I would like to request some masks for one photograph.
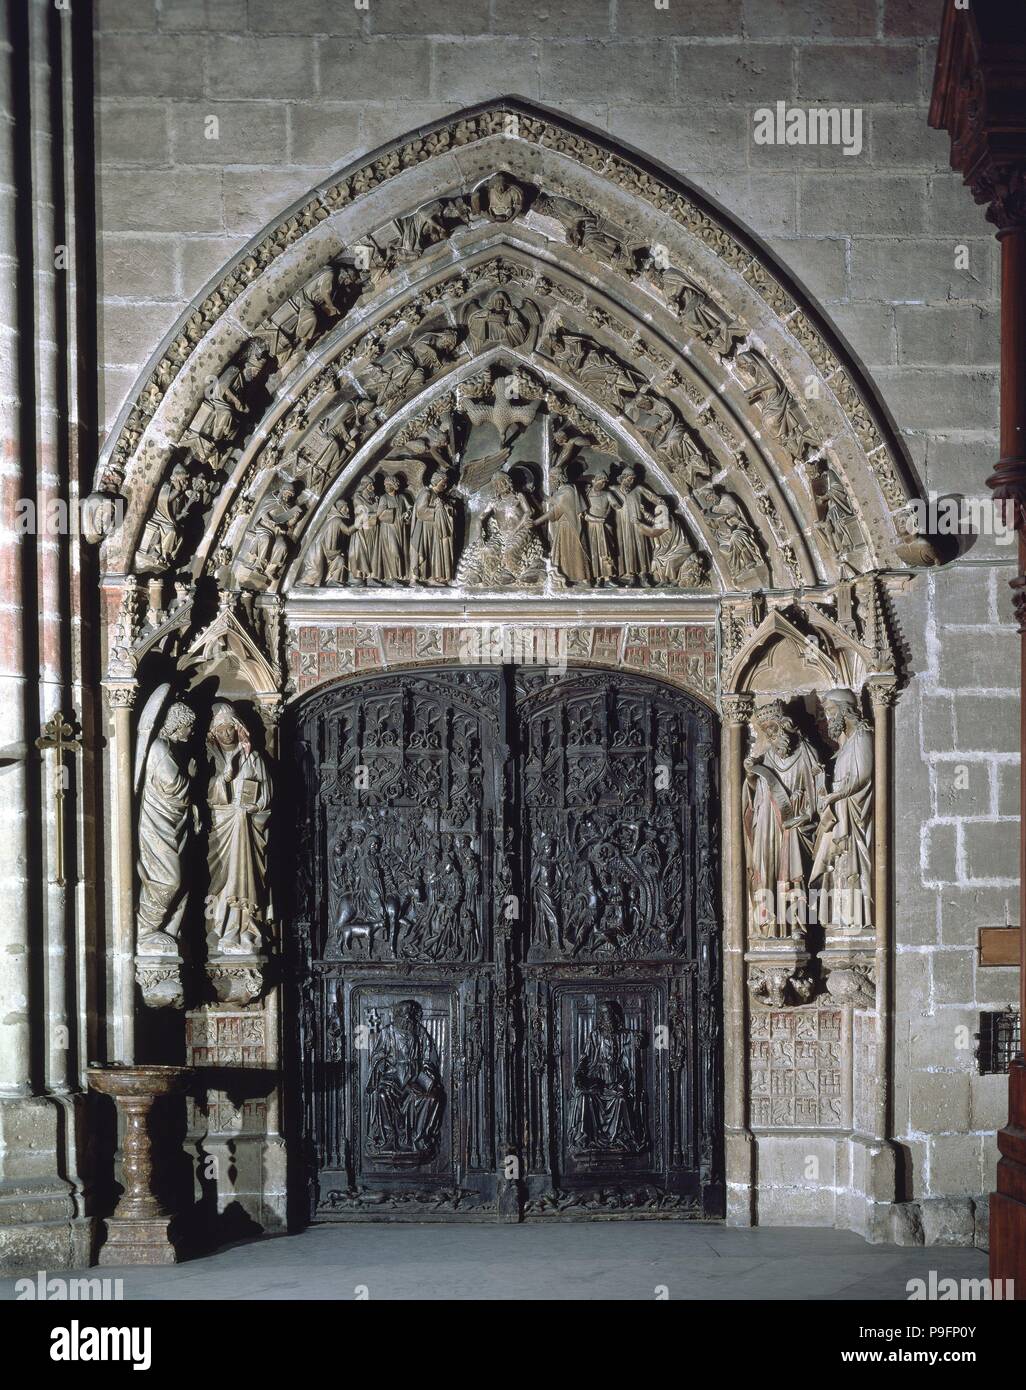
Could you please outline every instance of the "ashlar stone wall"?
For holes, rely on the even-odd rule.
[[[369,0],[364,8],[334,0],[97,0],[98,207],[102,295],[100,326],[102,415],[110,424],[164,333],[213,273],[265,223],[334,168],[413,127],[481,99],[510,92],[557,108],[664,162],[718,201],[763,240],[824,308],[874,378],[929,491],[985,496],[984,481],[997,454],[998,249],[992,230],[948,166],[948,137],[926,126],[939,6],[916,0],[706,0],[701,4],[647,0]],[[973,1196],[989,1190],[996,1160],[994,1131],[1004,1118],[1005,1079],[979,1076],[972,1047],[980,1010],[1005,1006],[1015,998],[1016,970],[978,965],[977,928],[1016,922],[1018,760],[1012,697],[1018,674],[1007,584],[1011,546],[981,534],[954,565],[919,577],[893,604],[913,676],[896,710],[896,1130],[908,1159],[904,1196],[919,1206],[928,1238],[973,1239]],[[756,144],[754,112],[782,101],[790,106],[837,105],[861,112],[861,148]],[[801,1184],[788,1167],[764,1180],[789,1190],[771,1209],[802,1222]]]

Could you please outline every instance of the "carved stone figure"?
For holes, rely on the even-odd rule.
[[[825,771],[812,745],[800,735],[780,700],[771,702],[755,712],[753,723],[768,745],[760,758],[745,758],[744,818],[749,890],[749,926],[753,936],[784,938],[803,935],[808,912],[807,894],[817,813],[825,788]]]
[[[453,581],[454,569],[455,505],[447,494],[448,481],[444,473],[438,473],[419,493],[413,506],[413,521],[410,540],[410,577],[412,582],[435,586],[447,585]]]
[[[584,1156],[596,1153],[629,1155],[640,1153],[648,1147],[646,1120],[646,1096],[642,1066],[641,1043],[638,1034],[626,1026],[621,1005],[613,1001],[600,1001],[597,1007],[595,1023],[574,1072],[569,1118],[569,1139],[574,1154]]]
[[[268,913],[267,848],[271,800],[271,779],[265,758],[252,745],[249,729],[230,703],[221,701],[214,703],[207,739],[212,765],[207,794],[210,817],[208,850],[209,892],[207,918],[209,925],[208,944],[217,953],[248,953],[260,949]]]
[[[750,349],[738,356],[738,365],[753,383],[747,392],[748,402],[758,405],[768,426],[795,458],[801,458],[805,448],[813,439],[795,399],[779,375],[760,353]]]
[[[650,508],[654,508],[657,501],[655,494],[637,483],[637,473],[631,466],[620,471],[614,492],[617,501],[616,526],[620,579],[629,585],[647,581],[650,575],[649,542],[644,529],[651,521]]]
[[[235,446],[240,442],[254,402],[254,393],[269,363],[269,349],[261,339],[253,338],[247,342],[240,355],[209,383],[203,402],[196,411],[183,440],[201,461],[218,470],[225,464]]]
[[[821,697],[830,736],[839,742],[829,793],[822,794],[819,803],[821,817],[811,878],[818,884],[821,899],[828,911],[820,911],[820,919],[852,933],[871,926],[873,835],[873,736],[868,722],[861,717],[856,696],[850,689],[836,689],[825,692]]]
[[[588,558],[581,540],[581,502],[577,489],[568,479],[563,468],[553,468],[551,475],[551,491],[546,508],[531,524],[536,527],[545,524],[549,526],[550,554],[553,565],[567,584],[588,583],[590,576]]]
[[[668,299],[676,306],[682,320],[688,329],[722,357],[728,357],[747,334],[745,329],[733,320],[728,313],[717,305],[707,293],[680,271],[670,267],[662,271],[661,282]]]
[[[696,554],[679,522],[671,514],[668,502],[663,498],[657,497],[654,505],[651,525],[640,524],[640,531],[652,542],[651,557],[651,576],[655,583],[685,588],[699,586],[704,580],[704,569],[702,558]]]
[[[533,335],[533,326],[528,317],[514,306],[508,294],[501,290],[496,290],[471,308],[466,318],[467,333],[473,350],[478,353],[499,345],[521,349]]]
[[[191,736],[195,723],[195,712],[185,703],[177,702],[170,705],[159,732],[146,751],[137,825],[138,869],[140,887],[137,920],[137,950],[139,954],[177,955],[181,923],[188,899],[188,887],[184,865],[191,833],[197,829],[197,811],[193,801],[190,771],[182,762],[180,750]]]
[[[718,549],[724,556],[731,579],[738,583],[749,573],[764,563],[756,534],[745,517],[738,499],[731,493],[719,487],[708,485],[695,492],[694,496],[708,523]]]
[[[865,543],[860,522],[841,479],[831,467],[824,466],[814,480],[813,489],[820,518],[817,528],[827,541],[837,557],[842,559]]]
[[[498,221],[512,221],[524,211],[528,200],[528,190],[505,172],[500,171],[473,192],[472,206],[474,211],[486,213],[491,219]]]
[[[457,569],[457,579],[460,584],[488,586],[522,585],[540,581],[544,576],[544,560],[540,542],[531,532],[532,512],[530,503],[508,474],[500,472],[494,478],[492,499],[485,503],[479,515],[480,535],[466,550]]]
[[[279,375],[285,373],[296,355],[305,351],[358,296],[363,286],[363,275],[353,266],[342,262],[329,265],[310,278],[269,317],[269,348],[277,363]]]
[[[308,551],[300,582],[306,586],[341,585],[345,581],[346,567],[343,538],[351,536],[356,528],[351,523],[352,513],[349,503],[343,499],[335,502]]]
[[[398,241],[391,250],[395,264],[403,264],[418,259],[423,251],[447,238],[456,227],[467,224],[469,211],[466,199],[460,197],[455,199],[440,199],[428,203],[396,221],[399,236]]]
[[[593,215],[585,213],[567,227],[567,238],[570,245],[626,271],[636,269],[635,255],[624,245],[621,233],[610,224]]]
[[[353,521],[348,560],[351,579],[355,582],[365,584],[376,579],[376,547],[377,499],[372,478],[367,478],[358,486],[353,503]]]
[[[707,482],[713,474],[713,463],[697,445],[679,413],[669,401],[653,392],[644,390],[625,406],[625,413],[634,423],[652,447],[662,455],[674,476],[688,488]]]
[[[436,1154],[445,1103],[438,1049],[422,1022],[422,1007],[414,1000],[402,1000],[394,1005],[391,1021],[381,1028],[373,1044],[366,1088],[368,1149],[375,1155],[397,1161],[403,1159],[426,1162]]]
[[[384,474],[382,480],[383,491],[376,508],[376,538],[374,577],[382,583],[391,584],[405,582],[409,547],[409,528],[410,506],[409,499],[402,494],[398,477],[394,474]]]
[[[550,338],[550,350],[554,361],[566,371],[577,378],[597,399],[618,410],[624,410],[628,401],[635,396],[644,383],[643,375],[624,364],[610,352],[597,344],[589,337],[557,328]]]
[[[458,336],[455,330],[448,328],[439,331],[428,331],[389,351],[365,369],[363,383],[381,413],[388,413],[419,390],[439,372],[446,363],[452,360],[458,345]]]
[[[177,463],[173,467],[168,481],[161,485],[152,511],[147,521],[135,560],[136,569],[143,573],[164,571],[173,567],[180,551],[184,524],[194,508],[206,506],[212,495],[212,490],[202,479],[193,480],[185,463]]]
[[[295,530],[306,511],[306,504],[300,500],[301,487],[293,481],[286,479],[280,485],[276,493],[263,503],[239,551],[240,572],[247,586],[264,588],[278,577],[288,556]]]
[[[593,584],[600,587],[610,584],[616,572],[611,530],[614,514],[618,522],[622,504],[618,494],[609,490],[608,475],[598,473],[590,480],[587,491],[587,499],[584,515],[584,527]]]

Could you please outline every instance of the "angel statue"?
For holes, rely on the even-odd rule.
[[[137,843],[138,847],[139,902],[137,916],[137,953],[178,957],[180,928],[188,899],[188,879],[183,867],[192,834],[198,831],[198,812],[192,798],[192,766],[183,762],[182,751],[194,731],[195,713],[185,702],[173,702],[160,717],[170,692],[169,686],[162,686],[147,704],[139,721],[136,790],[139,806]],[[160,730],[150,739],[154,727]]]

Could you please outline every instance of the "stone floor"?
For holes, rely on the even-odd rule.
[[[489,1299],[564,1300],[643,1300],[656,1298],[658,1286],[666,1286],[669,1299],[906,1300],[906,1282],[913,1277],[981,1278],[987,1274],[987,1256],[973,1249],[870,1246],[854,1234],[820,1229],[729,1229],[721,1226],[641,1222],[546,1225],[366,1225],[313,1227],[301,1234],[248,1242],[168,1269],[95,1269],[91,1274],[123,1279],[125,1300],[346,1299],[364,1296],[378,1300]],[[14,1297],[14,1280],[0,1280],[0,1300]]]

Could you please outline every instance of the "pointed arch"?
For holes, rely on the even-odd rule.
[[[107,573],[212,575],[239,584],[239,550],[284,478],[300,485],[298,521],[269,588],[297,581],[299,542],[314,535],[343,484],[380,459],[404,425],[499,362],[468,330],[465,306],[503,285],[537,314],[530,344],[505,344],[504,365],[530,374],[541,392],[582,412],[621,462],[641,463],[701,551],[720,590],[809,587],[862,573],[932,561],[929,545],[915,535],[910,506],[921,490],[873,389],[822,316],[757,240],[681,179],[566,118],[518,99],[503,98],[444,119],[381,149],[324,182],[251,242],[204,291],[158,349],[104,446],[96,488],[125,497],[124,521],[104,542]],[[339,451],[339,472],[312,485],[306,442],[324,419],[349,406],[360,426]],[[457,334],[433,370],[417,365],[394,391],[369,385],[430,332]],[[739,572],[728,512],[760,535],[764,561]],[[603,358],[638,376],[636,390],[604,390]],[[574,352],[553,351],[559,332],[584,342],[593,370],[574,372]]]

